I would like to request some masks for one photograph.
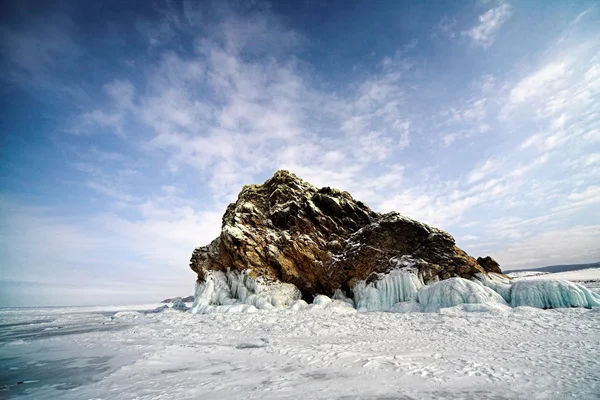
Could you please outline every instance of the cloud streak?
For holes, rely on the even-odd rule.
[[[478,18],[479,23],[468,30],[461,32],[470,38],[474,44],[485,48],[490,47],[493,43],[497,33],[510,17],[512,13],[512,6],[508,3],[504,2],[497,7],[491,9],[480,15]]]

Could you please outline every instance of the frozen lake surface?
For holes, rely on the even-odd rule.
[[[160,313],[135,312],[154,309],[157,305],[147,306],[0,310],[0,398],[30,399],[232,399],[294,398],[311,399],[597,399],[600,395],[600,308],[542,310],[524,307],[501,311],[467,313],[456,308],[443,309],[438,313],[361,313],[338,310],[281,310],[248,314],[219,314],[197,315],[169,309]]]

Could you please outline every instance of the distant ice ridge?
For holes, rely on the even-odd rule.
[[[196,283],[195,298],[191,311],[195,313],[247,312],[255,312],[259,310],[266,310],[287,307],[294,301],[300,299],[301,295],[300,291],[292,284],[275,282],[265,282],[260,279],[254,279],[246,272],[230,271],[226,273],[219,271],[208,271],[205,275],[205,281],[201,283]]]

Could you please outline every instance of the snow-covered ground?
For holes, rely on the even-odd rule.
[[[532,271],[515,271],[507,274],[509,277],[514,278],[531,277],[538,276],[546,275],[550,274],[548,272]]]
[[[316,399],[597,399],[600,394],[600,308],[545,310],[521,307],[484,312],[464,312],[457,308],[446,308],[434,313],[360,313],[345,308],[259,311],[251,314],[194,314],[169,309],[158,313],[143,313],[134,311],[152,310],[159,304],[142,306],[54,309],[0,310],[0,398],[35,399],[259,399],[267,398]]]
[[[579,270],[569,271],[554,273],[538,273],[538,275],[526,275],[523,273],[519,273],[523,275],[514,275],[520,279],[562,279],[577,282],[600,281],[600,268],[590,268]],[[518,272],[513,274],[519,274]]]

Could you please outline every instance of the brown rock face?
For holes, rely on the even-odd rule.
[[[492,257],[488,256],[484,257],[478,257],[477,259],[477,263],[487,272],[498,273],[502,273],[500,266]]]
[[[277,281],[294,284],[302,293],[304,300],[311,300],[315,294],[331,295],[337,288],[347,292],[360,280],[375,278],[377,273],[385,273],[396,266],[395,260],[403,256],[411,256],[426,282],[435,279],[445,279],[455,276],[470,278],[476,273],[485,271],[477,261],[456,246],[453,237],[449,234],[396,213],[381,214],[374,212],[365,204],[352,198],[349,193],[326,187],[319,189],[286,171],[278,171],[262,185],[245,185],[236,202],[229,205],[223,217],[221,234],[210,245],[194,249],[189,267],[198,274],[198,280],[203,283],[205,271],[249,270],[252,277],[261,277],[266,281]]]

